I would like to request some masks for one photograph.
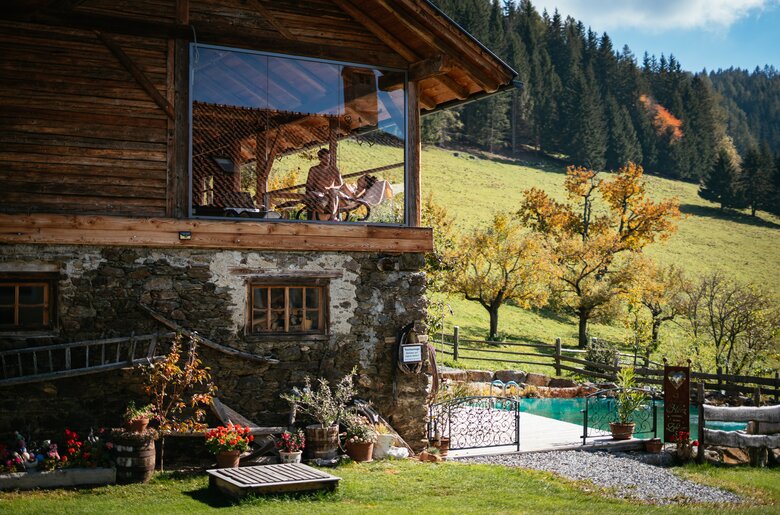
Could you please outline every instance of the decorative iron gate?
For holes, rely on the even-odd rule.
[[[432,405],[429,411],[428,436],[430,441],[445,437],[450,439],[449,450],[513,446],[519,451],[520,445],[519,431],[520,417],[519,403],[516,399],[493,396],[475,396],[455,399]]]
[[[618,422],[615,394],[624,388],[614,388],[597,391],[585,397],[585,407],[582,411],[583,415],[583,433],[581,437],[584,445],[587,439],[599,436],[605,436],[610,434],[610,422]],[[656,394],[654,391],[640,388],[629,388],[625,390],[635,390],[648,396],[645,403],[632,414],[630,421],[635,424],[634,435],[640,435],[657,437],[658,427],[658,410]]]

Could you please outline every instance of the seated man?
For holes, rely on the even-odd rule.
[[[344,182],[335,164],[330,164],[330,150],[324,147],[317,152],[320,163],[310,168],[306,183],[306,196],[304,202],[308,211],[308,220],[338,220],[337,213],[341,196],[340,191],[350,194],[349,188]]]

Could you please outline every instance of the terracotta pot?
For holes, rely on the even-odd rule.
[[[658,438],[653,438],[645,441],[644,446],[646,452],[654,454],[658,454],[662,452],[663,446],[663,442]]]
[[[338,446],[338,426],[334,425],[330,427],[324,428],[317,424],[306,427],[306,448],[307,456],[313,459],[321,458],[322,459],[333,459],[337,456]]]
[[[612,422],[609,424],[613,440],[628,440],[632,437],[635,427],[635,423],[620,423]]]
[[[217,468],[237,468],[239,465],[239,461],[241,452],[238,450],[234,450],[230,451],[219,452],[216,456]]]
[[[367,462],[372,461],[372,456],[374,443],[358,443],[346,442],[346,452],[355,462]]]
[[[299,451],[289,452],[279,451],[280,459],[280,463],[300,463],[302,454],[303,451]]]
[[[150,419],[147,417],[140,417],[127,422],[126,424],[126,428],[128,432],[141,433],[145,431],[149,423]]]
[[[450,438],[443,437],[438,440],[434,440],[432,443],[433,446],[439,449],[440,453],[439,455],[443,458],[447,456],[450,444]]]

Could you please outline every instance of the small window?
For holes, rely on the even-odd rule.
[[[45,275],[14,275],[0,276],[0,330],[6,331],[25,330],[43,330],[52,328],[56,311],[54,305],[56,280],[51,276]]]
[[[281,285],[277,284],[251,284],[250,289],[250,333],[312,334],[327,334],[326,288],[322,285],[298,284]]]

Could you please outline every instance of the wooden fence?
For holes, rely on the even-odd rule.
[[[463,359],[479,361],[544,366],[553,368],[557,377],[566,371],[584,376],[611,381],[616,380],[616,374],[624,366],[633,366],[640,383],[663,386],[663,363],[651,360],[648,353],[641,355],[637,353],[618,353],[611,364],[599,363],[585,359],[586,350],[563,348],[559,337],[554,344],[510,342],[494,342],[460,338],[458,327],[456,325],[449,341],[444,338],[436,342],[439,352],[457,361]],[[780,398],[780,374],[776,370],[773,377],[765,377],[729,374],[724,374],[719,367],[716,374],[691,371],[691,388],[694,392],[700,382],[707,391],[722,391],[756,395],[757,393],[774,396],[776,403]],[[474,351],[490,357],[473,356]]]

